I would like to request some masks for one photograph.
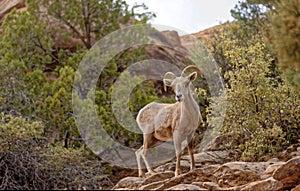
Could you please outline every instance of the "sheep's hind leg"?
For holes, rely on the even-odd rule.
[[[135,153],[137,161],[138,169],[138,176],[140,177],[144,177],[145,174],[144,173],[141,166],[141,155],[143,150],[143,146],[141,146]]]
[[[147,169],[150,174],[151,175],[155,174],[155,171],[153,171],[148,162],[147,157],[147,152],[148,148],[151,148],[155,146],[158,141],[153,135],[154,134],[144,134],[144,144],[142,156],[143,158]]]

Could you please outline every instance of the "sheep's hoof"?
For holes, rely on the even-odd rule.
[[[157,174],[155,171],[152,170],[148,172],[146,174],[147,177]]]
[[[175,173],[175,177],[176,177],[180,174],[180,170],[176,170]]]
[[[190,172],[194,171],[196,169],[195,166],[191,166],[190,168]]]
[[[139,178],[145,178],[146,177],[144,172],[139,172]]]

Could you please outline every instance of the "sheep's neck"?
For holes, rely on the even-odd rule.
[[[196,101],[195,100],[191,94],[189,90],[188,92],[185,99],[181,102],[181,109],[182,117],[187,118],[189,118],[194,121],[197,119],[195,118],[199,118],[198,114],[199,112],[199,108]]]

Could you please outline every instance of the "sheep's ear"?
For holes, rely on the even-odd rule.
[[[197,72],[195,72],[191,73],[188,77],[189,81],[194,81],[197,77]]]
[[[176,77],[174,73],[170,72],[166,72],[168,73],[165,73],[163,80],[164,86],[164,91],[168,90],[166,88],[166,86],[171,86],[171,85],[173,81]]]
[[[167,86],[171,86],[173,80],[169,79],[163,79],[164,87],[164,91],[167,91]]]

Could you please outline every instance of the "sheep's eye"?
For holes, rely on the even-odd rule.
[[[187,86],[188,88],[189,82],[185,82],[184,85],[187,89]]]

